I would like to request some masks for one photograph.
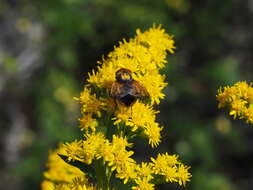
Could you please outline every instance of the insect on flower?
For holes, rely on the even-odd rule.
[[[115,73],[116,77],[116,81],[114,82],[113,83],[110,90],[110,96],[115,100],[116,100],[124,105],[124,106],[129,107],[135,103],[137,99],[141,99],[143,98],[150,97],[149,93],[148,92],[144,86],[140,83],[132,78],[132,73],[130,70],[123,68],[121,68]]]

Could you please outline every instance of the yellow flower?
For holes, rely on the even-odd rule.
[[[245,99],[251,104],[253,104],[253,88],[251,87],[250,89],[249,87],[245,96]]]
[[[237,82],[235,85],[235,86],[237,90],[238,91],[237,96],[240,97],[246,98],[248,89],[249,89],[249,85],[244,81],[240,82]]]
[[[146,105],[138,101],[130,108],[128,108],[121,105],[118,106],[118,110],[116,112],[116,117],[112,119],[115,120],[113,125],[117,125],[119,123],[123,123],[127,126],[130,126],[132,131],[134,132],[138,129],[140,129],[144,131],[144,135],[146,135],[149,140],[149,144],[153,147],[157,146],[160,142],[161,135],[160,134],[162,127],[160,127],[158,123],[155,122],[156,116],[155,114],[159,112],[154,110],[153,110],[151,106],[150,105]]]
[[[178,181],[179,185],[181,185],[185,186],[186,184],[186,182],[190,181],[191,176],[192,177],[190,173],[188,171],[190,167],[186,166],[185,166],[181,164],[178,168],[178,172],[177,170],[178,176]]]
[[[87,179],[86,178],[78,177],[74,179],[73,180],[72,184],[70,184],[71,190],[96,190],[96,187],[94,185],[90,184],[89,183]]]
[[[132,145],[132,143],[129,143],[125,137],[122,137],[114,135],[113,136],[112,145],[114,150],[115,148],[115,151],[124,150],[127,148],[125,147],[131,147]]]
[[[77,168],[68,164],[61,159],[58,154],[66,155],[63,145],[60,145],[59,148],[54,151],[50,153],[47,164],[48,171],[44,172],[44,176],[46,179],[41,183],[42,190],[54,190],[55,184],[62,183],[71,183],[73,179],[77,177],[81,177],[85,178],[85,174]]]
[[[138,178],[147,178],[149,180],[153,179],[153,175],[152,177],[153,171],[151,165],[147,163],[142,162],[141,165],[137,165],[136,169],[137,175],[138,173]]]
[[[190,181],[191,175],[188,171],[190,167],[185,166],[179,161],[178,160],[178,156],[174,155],[168,155],[168,153],[164,153],[166,154],[158,154],[157,159],[151,158],[151,161],[154,163],[151,163],[152,169],[153,169],[155,174],[161,175],[164,176],[166,181],[174,182],[178,182],[181,185],[186,185],[184,184],[188,181]]]
[[[245,110],[243,110],[247,108],[246,107],[247,102],[244,100],[240,99],[236,99],[232,101],[231,104],[231,110],[229,114],[234,116],[234,120],[237,116],[242,117],[243,114]]]
[[[178,178],[177,172],[177,168],[176,166],[170,167],[166,166],[168,167],[164,167],[161,173],[158,174],[163,175],[164,175],[166,179],[165,178],[166,182],[170,181],[171,182],[178,182],[177,176]]]
[[[164,128],[160,127],[159,128],[159,124],[154,122],[150,125],[147,125],[144,130],[144,134],[149,138],[149,143],[153,149],[155,147],[160,143],[161,139],[161,130]]]
[[[96,155],[97,159],[103,158],[105,161],[109,161],[108,162],[113,160],[114,158],[114,150],[112,148],[110,143],[108,142],[110,141],[105,141],[103,145],[102,144],[99,150],[98,149],[98,154]]]
[[[139,179],[135,180],[135,182],[137,185],[138,186],[133,186],[132,189],[135,190],[154,190],[154,184],[150,183],[148,179],[146,178],[142,178],[144,179]]]
[[[45,181],[42,181],[41,185],[41,189],[44,190],[55,190],[55,184],[52,182],[48,180],[43,180]]]
[[[145,86],[151,97],[151,102],[152,104],[156,103],[158,104],[160,103],[160,99],[162,99],[166,96],[162,93],[162,91],[167,85],[167,83],[165,81],[164,83],[165,77],[166,76],[159,74],[160,73],[156,70],[154,70],[149,72],[144,75],[134,75],[134,79],[138,81]]]
[[[134,153],[133,151],[119,150],[121,151],[114,150],[114,155],[113,160],[110,160],[108,165],[112,167],[112,171],[116,169],[118,172],[122,172],[120,171],[126,167],[124,166],[126,166],[130,163],[135,163],[135,161],[131,158],[130,158]]]
[[[88,131],[90,128],[92,132],[95,132],[96,128],[98,124],[96,119],[93,118],[91,113],[87,113],[89,114],[83,114],[82,118],[79,119],[80,125],[81,132],[82,131]]]
[[[64,149],[66,153],[66,154],[68,157],[68,161],[75,160],[81,161],[82,162],[86,162],[86,159],[83,154],[82,144],[82,140],[77,141],[76,139],[75,141],[74,141],[70,143],[65,143],[64,145]]]
[[[156,173],[161,173],[164,167],[169,167],[167,166],[171,167],[175,165],[181,163],[177,160],[178,158],[178,156],[174,155],[168,155],[168,153],[164,153],[166,154],[158,154],[157,158],[156,159],[152,158],[151,157],[151,161],[154,163],[152,164],[154,171],[155,169]]]
[[[124,163],[126,164],[121,164],[119,168],[119,165],[116,170],[116,172],[117,172],[115,176],[120,179],[121,179],[125,180],[123,182],[125,185],[129,180],[130,179],[135,179],[137,175],[135,170],[136,168],[136,164],[132,161],[134,160],[130,161],[132,160],[128,161]]]
[[[131,144],[127,142],[126,138],[113,135],[113,139],[111,143],[107,141],[100,147],[97,158],[101,158],[101,157],[108,163],[108,167],[109,165],[112,171],[116,170],[116,177],[121,178],[119,179],[124,179],[124,183],[126,183],[129,179],[130,178],[135,178],[136,174],[135,172],[136,166],[135,161],[131,158],[130,158],[133,154],[135,152],[131,151],[127,151],[126,149],[127,147],[131,147]]]
[[[109,97],[105,98],[100,98],[100,102],[101,101],[103,106],[102,109],[110,114],[114,112],[115,112],[116,108],[117,108],[116,101]]]
[[[253,104],[251,104],[246,110],[245,108],[244,115],[246,119],[246,122],[250,124],[253,124]]]
[[[72,183],[66,183],[68,184],[64,183],[58,184],[56,185],[54,190],[95,190],[97,189],[94,185],[90,184],[89,183],[85,178],[78,177],[73,179]]]
[[[85,140],[75,141],[71,143],[66,143],[65,145],[65,149],[69,160],[78,160],[87,164],[91,164],[93,160],[96,156],[99,149],[105,142],[106,141],[103,134],[101,133],[96,133],[98,134],[92,133],[94,134],[86,134],[85,137],[86,138]]]
[[[92,94],[91,89],[86,86],[85,86],[83,91],[81,93],[79,98],[75,98],[75,100],[78,100],[82,106],[81,111],[83,113],[93,113],[97,115],[99,117],[101,116],[102,102],[98,99],[97,99],[95,94]]]
[[[133,137],[146,137],[152,148],[156,147],[161,142],[161,132],[162,128],[156,121],[156,116],[159,112],[154,109],[154,104],[159,104],[161,99],[165,97],[162,91],[166,86],[165,77],[159,73],[167,62],[166,57],[168,53],[174,53],[174,42],[171,36],[165,33],[161,26],[154,26],[145,32],[137,30],[135,38],[128,40],[124,40],[105,58],[98,62],[97,71],[92,70],[87,80],[88,84],[84,88],[79,97],[74,99],[78,100],[81,106],[80,129],[85,132],[83,139],[64,144],[56,152],[49,156],[48,169],[44,174],[45,178],[41,185],[44,190],[83,190],[110,189],[111,179],[111,174],[122,180],[124,184],[129,182],[134,190],[154,190],[154,185],[152,181],[156,177],[162,177],[168,182],[176,182],[184,186],[190,179],[191,175],[188,171],[189,167],[185,166],[178,160],[178,155],[158,154],[157,158],[152,158],[150,163],[143,162],[139,165],[132,157],[134,153],[131,149]],[[122,68],[132,71],[132,78],[145,87],[150,97],[146,102],[138,99],[134,104],[128,107],[115,100],[109,95],[112,85],[116,81],[115,72]],[[84,169],[87,165],[95,170],[85,170],[85,172],[91,171],[88,176],[95,175],[97,184],[95,185],[91,184],[86,176],[83,172],[60,159],[57,154],[61,154],[66,156],[68,161],[78,161],[83,162]],[[244,101],[251,100],[253,92],[248,90],[244,84],[240,84],[242,90],[240,92],[244,98]],[[236,99],[235,97],[227,98],[230,92],[223,93],[220,99],[225,102]],[[236,101],[233,106],[234,111],[238,112],[244,104]],[[251,118],[250,111],[253,108],[248,107],[248,112],[244,114]],[[124,78],[129,77],[127,74]],[[252,122],[249,118],[247,121]]]
[[[253,89],[252,84],[248,84],[244,81],[240,82],[236,82],[233,86],[229,87],[227,86],[219,89],[217,94],[216,97],[219,102],[218,108],[221,108],[227,106],[231,109],[230,110],[229,114],[233,116],[234,118],[245,119],[247,123],[248,123],[252,124],[253,118],[252,110],[253,100]]]
[[[147,89],[151,96],[151,102],[158,104],[164,96],[162,92],[163,88],[167,85],[164,81],[165,77],[159,74],[159,69],[163,68],[165,63],[167,62],[166,58],[167,52],[173,53],[174,46],[174,42],[171,36],[165,33],[164,29],[159,26],[152,26],[154,27],[143,33],[139,30],[137,30],[137,36],[129,41],[124,40],[109,54],[107,59],[103,58],[98,67],[97,72],[92,71],[89,75],[88,82],[100,88],[110,89],[111,85],[115,80],[115,72],[121,68],[126,68],[130,70],[134,73],[133,76],[134,79],[141,82]]]
[[[98,151],[97,158],[99,158],[103,157],[106,162],[109,162],[109,166],[113,166],[111,170],[115,170],[118,166],[122,165],[121,162],[128,161],[133,162],[133,160],[126,157],[130,157],[133,153],[132,151],[128,152],[126,151],[126,147],[131,147],[131,144],[127,142],[126,138],[113,135],[113,139],[111,143],[108,142],[110,141],[106,141],[102,144],[101,145]],[[126,159],[126,160],[123,159],[127,158]],[[123,158],[124,157],[126,158]]]

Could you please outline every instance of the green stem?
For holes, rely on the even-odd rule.
[[[107,140],[108,138],[111,142],[112,139],[113,133],[113,128],[111,127],[113,127],[111,123],[111,121],[110,121],[109,122],[107,118],[106,127],[107,127],[106,134]],[[110,117],[109,119],[110,120]]]
[[[110,184],[111,172],[109,168],[108,167],[107,168],[105,162],[104,164],[102,159],[100,159],[95,161],[95,171],[97,179],[98,187],[98,189],[105,190],[110,190]]]

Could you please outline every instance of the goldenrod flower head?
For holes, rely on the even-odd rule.
[[[96,119],[92,117],[92,114],[90,113],[86,113],[88,114],[83,114],[82,118],[79,119],[80,125],[81,132],[82,131],[88,131],[89,129],[93,132],[97,131],[96,130],[96,128],[98,124]]]
[[[133,78],[143,84],[151,95],[151,103],[159,103],[160,99],[164,97],[164,94],[160,91],[167,85],[164,81],[164,77],[158,72],[164,65],[167,61],[166,60],[167,51],[173,53],[174,46],[174,42],[171,36],[165,33],[165,31],[159,27],[154,26],[154,27],[147,31],[142,33],[140,30],[137,30],[137,36],[129,41],[124,40],[109,54],[107,59],[103,59],[99,64],[97,73],[93,71],[89,76],[88,82],[100,88],[110,89],[111,85],[115,80],[115,72],[121,68],[126,68],[130,70],[134,73]]]
[[[94,185],[90,184],[89,183],[86,178],[78,177],[73,179],[72,183],[64,183],[56,184],[55,188],[52,190],[95,190],[97,189]]]
[[[152,123],[151,124],[146,126],[144,130],[144,134],[148,137],[149,141],[149,145],[150,144],[152,148],[157,147],[161,140],[161,131],[163,128],[159,126],[159,124],[155,122],[154,122]]]
[[[178,160],[178,156],[174,155],[169,155],[166,153],[164,154],[158,154],[158,155],[156,159],[152,158],[151,159],[152,162],[151,165],[154,171],[154,173],[160,175],[165,176],[166,181],[174,182],[178,182],[180,186],[181,185],[185,185],[186,182],[190,180],[191,176],[191,175],[188,171],[190,167],[186,166],[185,166],[179,161]]]
[[[139,165],[137,165],[136,169],[137,175],[138,173],[138,178],[147,178],[145,179],[149,180],[153,179],[152,173],[153,175],[154,172],[151,165],[149,163],[145,163],[143,162]]]
[[[217,96],[216,97],[219,102],[219,103],[218,107],[221,108],[227,106],[231,109],[230,110],[229,114],[233,116],[234,118],[245,119],[247,123],[253,124],[253,116],[252,112],[253,100],[253,89],[252,84],[248,84],[244,81],[240,82],[236,82],[233,86],[229,87],[229,86],[219,88]]]
[[[171,36],[165,33],[165,30],[160,26],[156,27],[155,25],[147,31],[143,32],[139,30],[136,31],[137,35],[128,41],[124,39],[108,56],[100,61],[96,73],[94,70],[89,74],[88,83],[78,99],[82,106],[81,111],[83,116],[79,119],[82,130],[87,131],[90,129],[94,133],[98,124],[95,120],[94,114],[99,117],[101,116],[101,111],[104,110],[110,113],[114,113],[115,117],[113,117],[114,125],[123,124],[130,127],[132,132],[139,131],[141,130],[148,139],[149,144],[153,147],[155,147],[160,143],[161,139],[160,133],[162,129],[155,120],[158,111],[153,110],[152,105],[155,103],[160,103],[160,99],[164,98],[164,95],[162,91],[167,84],[164,82],[165,76],[160,74],[159,70],[164,67],[167,62],[166,58],[167,52],[174,53],[174,42]],[[121,104],[115,104],[115,101],[109,97],[109,92],[113,82],[115,81],[115,72],[122,68],[126,68],[132,72],[132,77],[146,88],[150,96],[151,106],[137,101],[130,109]],[[97,92],[98,97],[94,94],[92,94],[91,88],[94,87]],[[128,73],[124,76],[124,74],[120,77],[130,77]]]
[[[132,189],[135,190],[154,190],[154,184],[150,183],[150,181],[146,178],[141,178],[143,179],[139,179],[135,180],[135,182],[137,185],[138,186],[133,186]]]
[[[102,144],[104,144],[105,140],[104,135],[102,133],[99,133],[95,134],[87,134],[86,136],[86,140],[83,141],[82,146],[84,157],[86,159],[86,163],[88,164],[91,164],[92,161],[95,157],[97,153],[97,152]]]
[[[66,155],[67,154],[63,145],[61,144],[60,144],[58,149],[55,149],[57,150],[51,152],[48,158],[47,166],[48,170],[44,173],[44,177],[47,179],[42,182],[41,187],[42,190],[55,190],[55,185],[59,183],[65,183],[67,184],[72,183],[73,179],[77,177],[82,177],[82,178],[87,180],[84,173],[80,170],[74,166],[70,165],[61,159],[58,154]]]
[[[117,112],[116,113],[115,112],[116,116],[114,124],[116,124],[122,121],[123,122],[128,126],[134,127],[139,128],[137,127],[141,127],[145,128],[146,125],[155,121],[155,114],[159,112],[158,111],[154,111],[150,105],[147,105],[137,101],[131,108],[131,109],[128,108],[123,106],[119,106],[119,108]]]
[[[86,138],[85,140],[75,141],[71,143],[66,143],[65,146],[64,145],[68,157],[70,161],[73,160],[77,160],[83,162],[87,164],[91,164],[93,159],[94,159],[101,145],[106,141],[103,134],[101,133],[96,133],[98,134],[92,133],[94,134],[86,134],[85,137]]]
[[[160,99],[163,99],[165,96],[162,91],[167,85],[167,84],[168,83],[164,82],[165,78],[165,75],[163,75],[159,74],[157,70],[153,70],[145,74],[146,75],[137,74],[133,75],[135,76],[134,78],[138,81],[145,86],[151,97],[151,102],[152,104],[156,103],[158,104],[160,103]]]
[[[90,184],[89,183],[87,179],[82,177],[76,177],[78,178],[74,178],[72,184],[70,184],[70,186],[71,190],[95,190],[97,189],[94,185]]]
[[[123,169],[126,169],[128,164],[131,163],[135,163],[135,161],[130,157],[135,153],[132,151],[125,151],[121,150],[121,151],[114,152],[114,159],[111,161],[110,161],[108,165],[111,166],[112,166],[112,170],[117,170],[117,172],[121,172],[125,170]]]
[[[251,104],[251,106],[250,104],[248,108],[244,110],[244,116],[246,120],[246,122],[252,124],[253,122],[253,104]]]
[[[190,181],[191,176],[192,177],[190,173],[187,171],[191,168],[187,166],[184,166],[182,163],[178,168],[177,172],[178,176],[178,181],[179,185],[181,185],[185,186],[186,184],[186,182]]]
[[[99,149],[97,156],[96,154],[97,159],[103,158],[104,160],[109,162],[113,160],[114,158],[114,150],[112,148],[110,143],[108,142],[110,141],[105,141],[103,145],[100,147],[100,151]]]
[[[124,183],[126,183],[129,179],[130,178],[134,179],[136,175],[135,171],[136,167],[135,161],[130,157],[132,156],[134,152],[132,151],[127,151],[126,149],[127,147],[131,147],[132,144],[128,143],[126,139],[126,138],[113,135],[113,138],[111,144],[107,141],[105,141],[98,151],[97,157],[99,158],[103,158],[104,160],[110,167],[112,171],[116,170],[116,177],[121,178],[119,179],[124,179]]]
[[[138,129],[142,130],[146,136],[149,140],[149,144],[153,147],[157,146],[160,142],[161,135],[160,134],[162,127],[160,127],[158,123],[155,122],[156,117],[155,113],[156,114],[159,112],[152,109],[152,106],[144,104],[138,101],[137,101],[130,109],[119,104],[119,108],[116,113],[116,117],[113,118],[114,122],[114,126],[120,123],[126,124],[125,125],[130,127],[133,132],[137,130]]]
[[[234,118],[235,120],[237,116],[242,117],[244,112],[246,108],[247,101],[240,99],[234,99],[231,103],[231,110],[229,114],[235,117]]]
[[[64,149],[66,153],[66,154],[68,157],[68,161],[77,160],[83,162],[85,162],[86,158],[84,158],[82,146],[82,140],[77,141],[76,139],[75,141],[74,141],[70,143],[65,143],[64,145]]]
[[[128,147],[131,147],[132,145],[132,143],[129,143],[125,137],[121,137],[116,135],[113,135],[113,138],[112,143],[113,149],[117,150],[115,151],[119,150],[117,151],[121,150],[125,150],[127,146]]]
[[[121,178],[119,179],[124,179],[124,183],[126,183],[129,179],[130,178],[135,178],[136,175],[135,170],[136,167],[135,162],[131,157],[134,153],[133,151],[128,151],[127,152],[126,147],[131,147],[131,144],[127,142],[126,138],[116,136],[114,135],[111,143],[107,142],[103,144],[100,149],[98,154],[98,158],[103,157],[104,161],[106,161],[110,167],[112,171],[116,170],[116,177]]]
[[[91,89],[89,87],[85,86],[83,91],[81,93],[79,98],[75,98],[75,100],[78,100],[82,106],[81,108],[81,112],[84,113],[93,113],[97,115],[99,118],[101,115],[101,111],[100,113],[102,106],[102,102],[98,99],[97,99],[95,94],[92,94]]]
[[[178,182],[177,176],[178,177],[177,171],[177,167],[175,166],[171,167],[165,167],[163,168],[161,173],[158,174],[163,175],[164,175],[166,179],[165,178],[166,182],[170,181],[168,182]]]
[[[153,190],[156,177],[160,178],[161,176],[168,182],[176,182],[183,186],[192,176],[188,171],[189,167],[185,166],[178,160],[178,155],[158,154],[157,158],[151,158],[151,163],[144,163],[138,164],[132,157],[135,152],[131,150],[133,143],[129,143],[136,137],[146,137],[152,148],[156,147],[161,141],[161,132],[162,128],[156,121],[156,116],[159,112],[154,109],[154,104],[159,104],[161,99],[165,96],[162,91],[167,84],[165,81],[165,76],[160,74],[160,69],[164,67],[167,62],[166,57],[168,52],[174,53],[174,42],[171,36],[165,33],[161,26],[153,26],[152,28],[144,32],[137,30],[135,38],[128,40],[124,40],[105,58],[100,61],[96,72],[93,70],[89,75],[88,82],[85,86],[79,97],[74,99],[78,100],[81,106],[80,128],[84,133],[83,139],[63,144],[57,152],[49,156],[49,162],[48,166],[49,170],[44,173],[45,179],[41,185],[44,190],[83,190],[110,189],[111,179],[111,174],[122,180],[124,184],[128,183],[133,184],[132,189],[141,190]],[[112,86],[119,82],[115,77],[115,72],[123,68],[129,72],[119,76],[123,79],[132,82],[132,79],[145,89],[146,93],[150,100],[145,101],[138,97],[128,106],[122,103],[111,94]],[[243,92],[244,96],[251,97],[252,91]],[[90,184],[88,178],[97,181],[96,186]],[[235,104],[234,109],[240,109],[242,104]],[[57,154],[64,155],[65,163]],[[250,113],[245,111],[245,115],[250,116]],[[73,166],[76,166],[84,171],[81,171]]]
[[[123,164],[117,166],[116,171],[117,172],[115,176],[120,179],[122,179],[124,184],[126,184],[130,179],[133,180],[131,179],[135,179],[137,178],[137,174],[135,170],[136,168],[136,163],[135,165],[134,160],[131,159],[129,160]]]
[[[178,157],[179,156],[173,155],[168,155],[168,153],[164,153],[166,154],[158,154],[157,158],[156,159],[152,158],[151,159],[153,163],[153,168],[158,172],[156,173],[160,173],[165,165],[166,168],[167,166],[171,167],[177,164],[179,164]]]

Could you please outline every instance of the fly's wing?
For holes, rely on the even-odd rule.
[[[121,84],[117,82],[113,82],[110,90],[110,96],[113,98],[119,98],[122,94],[122,84]]]
[[[137,81],[133,81],[132,84],[133,89],[132,91],[132,95],[137,97],[140,98],[145,98],[150,97],[149,93],[148,92],[144,86],[140,83]]]

